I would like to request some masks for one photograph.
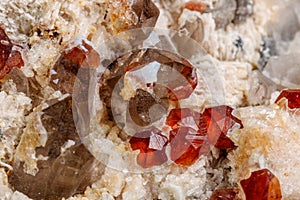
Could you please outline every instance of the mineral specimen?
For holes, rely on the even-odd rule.
[[[241,185],[245,194],[246,200],[276,200],[281,200],[282,197],[281,192],[279,180],[267,169],[261,169],[263,170],[256,171],[251,173],[251,176],[247,179],[241,181]]]
[[[114,90],[116,95],[119,88],[121,94],[123,94],[120,90],[126,91],[121,99],[126,99],[124,95],[128,95],[129,91],[133,91],[131,106],[135,100],[136,102],[144,103],[136,97],[134,97],[137,89],[151,90],[151,98],[147,93],[148,99],[153,102],[161,102],[162,107],[167,107],[166,102],[170,100],[175,101],[182,99],[188,98],[194,90],[197,85],[197,78],[196,69],[186,60],[171,53],[165,51],[153,49],[143,49],[145,50],[133,51],[119,58],[109,65],[106,71],[102,74],[100,82],[99,93],[101,99],[109,110],[111,109],[111,99]],[[122,82],[128,74],[134,83],[127,86]],[[146,108],[147,106],[138,105],[142,108]],[[140,96],[144,99],[145,95]],[[150,76],[146,73],[151,73],[151,76]]]

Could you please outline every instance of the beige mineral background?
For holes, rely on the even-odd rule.
[[[279,178],[282,187],[283,199],[300,199],[299,189],[300,185],[299,173],[300,169],[299,141],[300,137],[299,115],[292,115],[272,103],[278,93],[273,93],[273,100],[269,101],[252,100],[249,91],[254,69],[257,69],[260,58],[260,51],[264,36],[268,35],[268,23],[277,20],[281,7],[299,1],[287,0],[283,1],[257,0],[253,1],[253,14],[240,23],[231,23],[234,13],[226,4],[234,1],[218,0],[198,0],[220,11],[200,13],[183,8],[187,0],[155,0],[154,2],[160,10],[160,15],[156,26],[163,29],[173,29],[188,35],[201,44],[208,54],[203,66],[207,68],[214,65],[218,69],[225,92],[225,103],[237,108],[244,106],[249,106],[238,109],[237,114],[243,122],[245,129],[234,131],[231,136],[238,146],[236,150],[230,153],[229,160],[224,161],[221,166],[211,166],[211,161],[218,156],[218,151],[214,149],[214,154],[209,157],[202,157],[193,165],[187,168],[175,166],[169,166],[160,171],[143,174],[133,174],[106,168],[103,176],[82,193],[69,198],[70,200],[127,199],[209,199],[215,188],[234,185],[240,180],[248,177],[251,171],[267,167]],[[42,87],[40,93],[42,97],[41,102],[48,99],[62,97],[61,93],[50,87],[48,74],[61,52],[78,38],[83,37],[91,41],[96,48],[105,40],[129,28],[135,21],[135,17],[129,8],[130,1],[117,0],[113,1],[101,0],[2,0],[0,4],[0,21],[11,40],[23,47],[22,54],[26,65],[21,69],[26,77],[35,79]],[[35,148],[44,144],[45,140],[41,128],[34,133],[25,134],[42,104],[36,105],[24,92],[19,92],[16,85],[11,79],[1,84],[0,99],[0,127],[1,131],[0,146],[0,199],[24,200],[29,199],[26,195],[12,189],[8,183],[8,171],[13,170],[11,163],[16,159],[24,161],[26,166],[26,172],[34,175],[38,170],[36,164],[37,160],[46,158],[35,157]],[[196,95],[182,102],[182,105],[188,105],[193,107],[210,105],[209,97],[202,95]],[[118,143],[117,128],[113,127],[101,127],[109,139]],[[20,146],[20,142],[25,136],[35,138],[28,147]],[[223,172],[231,166],[230,178],[223,177]],[[251,105],[257,102],[265,105],[255,107]],[[243,45],[235,45],[240,37]],[[291,43],[297,44],[298,35]],[[33,107],[37,107],[36,111],[30,114]],[[293,44],[288,49],[292,52]],[[286,45],[282,44],[282,50]]]

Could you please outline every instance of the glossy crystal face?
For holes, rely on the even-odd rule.
[[[277,98],[275,102],[276,103],[278,104],[285,103],[287,104],[288,108],[293,109],[300,108],[300,90],[298,89],[291,89],[289,90],[285,90],[281,91],[280,95]]]
[[[282,199],[282,197],[279,179],[267,169],[263,169],[261,170],[255,171],[251,173],[251,176],[247,179],[243,180],[240,182],[242,187],[245,194],[246,200],[254,199],[269,200],[278,200]]]

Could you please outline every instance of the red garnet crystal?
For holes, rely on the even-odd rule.
[[[210,200],[236,200],[238,199],[237,194],[238,194],[236,190],[232,189],[219,189],[215,191],[214,192],[212,196],[211,196]]]
[[[282,102],[286,102],[282,100],[286,99],[288,103],[289,104],[287,104],[290,109],[300,108],[300,89],[294,89],[292,90],[285,90],[281,91],[280,95],[278,97],[275,102],[275,103],[280,104]]]
[[[246,200],[281,200],[282,197],[281,192],[280,184],[278,179],[267,169],[261,169],[263,170],[256,171],[251,173],[251,176],[247,179],[243,180],[240,182],[245,194]]]
[[[192,110],[188,108],[181,108],[183,109],[178,108],[177,109],[173,109],[170,111],[168,116],[166,120],[166,124],[170,126],[173,129],[177,128],[180,126],[184,126],[191,127],[195,129],[198,125],[199,127],[200,116],[201,114]]]
[[[187,165],[191,165],[198,159],[201,154],[207,153],[207,148],[206,148],[205,140],[206,136],[201,134],[197,133],[197,131],[189,127],[179,127],[181,128],[177,128],[170,131],[170,138],[171,156],[171,160],[178,164]],[[200,148],[204,145],[205,145],[203,148]]]
[[[0,79],[2,79],[5,75],[9,73],[13,67],[22,67],[24,64],[21,54],[19,51],[13,50],[13,46],[14,46],[11,41],[6,34],[4,30],[0,26]]]
[[[137,163],[141,166],[145,168],[148,168],[153,166],[162,164],[167,161],[167,157],[165,151],[166,146],[168,141],[167,137],[161,134],[161,131],[154,127],[152,127],[147,130],[140,132],[136,133],[129,141],[131,145],[132,150],[140,150],[140,152],[137,158]]]
[[[192,1],[190,1],[185,4],[185,8],[190,10],[192,11],[196,11],[202,13],[206,10],[207,6],[207,4],[200,2]]]
[[[226,136],[228,132],[229,132],[234,128],[242,128],[243,126],[241,120],[232,115],[233,108],[223,105],[221,106],[213,107],[205,109],[204,113],[202,114],[204,115],[206,119],[207,129],[208,138],[208,142],[218,148],[223,149],[233,148],[234,147],[234,143]]]

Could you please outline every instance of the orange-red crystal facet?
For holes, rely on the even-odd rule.
[[[150,129],[140,132],[136,133],[133,137],[132,136],[129,142],[130,142],[132,150],[140,150],[140,154],[139,152],[137,159],[137,163],[141,166],[145,168],[148,168],[156,165],[160,165],[167,161],[167,157],[165,151],[168,139],[163,134],[162,136],[161,131],[154,127],[151,127]]]
[[[245,194],[246,200],[281,200],[282,196],[281,191],[279,180],[267,169],[261,169],[263,170],[256,171],[251,173],[251,176],[247,179],[243,180],[240,182],[242,187]]]
[[[202,13],[206,10],[207,6],[207,4],[200,2],[192,1],[190,1],[185,4],[185,8],[186,8],[192,11],[197,11],[201,13]]]
[[[290,109],[300,108],[300,89],[294,89],[292,90],[285,90],[281,91],[280,95],[278,97],[275,102],[275,103],[279,104],[283,99],[286,99],[288,103],[287,104]]]
[[[171,130],[170,132],[170,138],[171,156],[171,160],[178,164],[186,165],[190,165],[192,164],[199,158],[201,149],[204,144],[205,140],[205,135],[198,134],[195,130],[189,127],[181,127]]]
[[[229,131],[236,127],[237,128],[242,128],[243,126],[241,120],[232,115],[233,108],[223,105],[219,106],[205,109],[205,110],[203,114],[205,116],[207,125],[208,142],[218,148],[223,149],[233,148],[234,147],[234,143],[226,136]]]

